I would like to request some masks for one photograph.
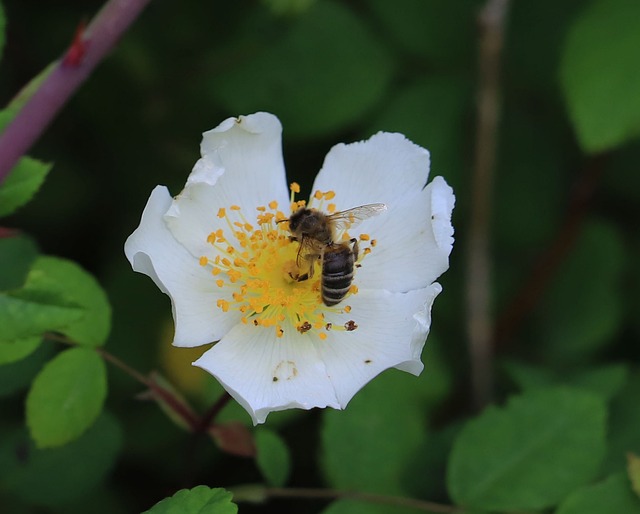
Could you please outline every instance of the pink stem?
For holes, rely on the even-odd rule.
[[[25,154],[47,127],[65,103],[112,48],[150,0],[109,0],[84,31],[79,32],[64,57],[57,62],[54,68],[24,106],[0,137],[0,184],[21,156]]]

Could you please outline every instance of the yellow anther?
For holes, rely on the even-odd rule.
[[[360,234],[359,238],[363,241],[368,241],[370,240],[370,236],[367,234]]]
[[[288,329],[296,329],[293,334],[315,333],[322,339],[328,338],[325,333],[333,326],[326,322],[323,313],[326,309],[320,293],[322,276],[319,271],[314,278],[299,282],[294,278],[308,270],[301,270],[298,264],[299,243],[291,240],[288,224],[288,216],[278,209],[278,202],[272,201],[266,206],[258,206],[253,213],[257,222],[243,215],[239,206],[225,206],[238,213],[230,220],[224,208],[218,210],[219,217],[224,217],[228,227],[225,232],[221,228],[209,234],[207,239],[216,249],[215,257],[203,255],[199,260],[201,265],[211,265],[211,273],[218,276],[213,279],[224,295],[216,304],[225,313],[232,309],[240,313],[242,323],[262,327],[269,327],[280,339]],[[317,191],[313,197],[322,204],[325,199],[332,199],[336,195],[331,191]],[[293,202],[293,196],[289,205],[294,210],[307,204],[303,201]],[[336,204],[329,204],[328,212],[336,212]],[[299,185],[293,183],[290,191],[300,191]],[[371,239],[365,234],[360,239],[367,242]],[[351,295],[358,291],[354,285],[350,289]],[[351,308],[347,306],[342,312],[349,312]],[[347,233],[345,239],[351,239]],[[339,329],[344,330],[340,323]]]
[[[353,283],[349,289],[349,292],[352,294],[356,294],[358,293],[358,289],[356,285],[354,284]]]
[[[327,205],[327,210],[329,214],[332,214],[336,212],[336,204],[332,203],[331,203]]]
[[[226,209],[222,207],[223,208],[219,208],[217,215],[220,218],[224,218],[226,215]]]
[[[324,332],[320,332],[319,331],[318,336],[321,340],[326,340],[327,338],[327,334]]]
[[[324,193],[324,199],[329,200],[333,199],[335,196],[335,192],[333,191],[328,191]]]
[[[365,248],[363,251],[364,255],[367,255],[371,253],[371,248]]]
[[[351,306],[347,305],[343,308],[344,312],[349,313],[351,312]]]
[[[376,239],[372,239],[370,243],[371,246],[374,247],[376,246],[377,242],[377,240]]]
[[[290,189],[292,192],[297,194],[300,193],[300,186],[298,183],[294,182],[293,181],[290,185]]]

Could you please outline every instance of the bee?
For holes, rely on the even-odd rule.
[[[303,281],[313,277],[315,264],[319,259],[322,263],[322,271],[321,290],[323,303],[328,306],[333,306],[341,302],[349,290],[353,280],[355,264],[359,254],[358,240],[354,237],[347,242],[336,242],[336,235],[339,231],[354,227],[358,223],[386,211],[386,205],[381,203],[360,206],[332,214],[326,214],[315,209],[303,207],[294,212],[288,220],[291,234],[291,240],[300,243],[297,258],[297,264],[299,268],[303,268],[302,261],[308,261],[308,272],[291,277],[298,281]]]

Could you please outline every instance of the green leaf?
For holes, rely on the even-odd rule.
[[[602,395],[604,399],[609,400],[619,393],[624,386],[629,376],[629,367],[624,364],[610,364],[588,369],[584,369],[573,373],[564,372],[559,374],[554,373],[548,367],[537,367],[526,363],[515,361],[507,361],[504,366],[511,379],[523,390],[547,387],[553,385],[565,385],[593,392]]]
[[[91,426],[102,410],[107,391],[106,374],[106,367],[100,356],[93,350],[86,348],[73,348],[63,352],[50,361],[38,375],[33,383],[26,402],[26,417],[31,436],[39,448],[59,446],[78,438]]]
[[[282,487],[286,483],[290,470],[290,457],[288,449],[283,439],[276,433],[267,429],[260,428],[255,431],[255,442],[257,449],[256,464],[269,485],[276,487]]]
[[[0,218],[13,213],[17,209],[28,202],[40,188],[43,183],[45,178],[53,164],[44,163],[29,157],[22,157],[14,167],[6,178],[0,185]]]
[[[640,97],[637,93],[640,88],[640,67],[638,63],[638,49],[640,45],[640,3],[634,0],[595,0],[585,9],[574,23],[565,42],[560,70],[562,86],[570,117],[582,148],[588,152],[598,152],[616,147],[640,134]]]
[[[450,494],[456,504],[487,510],[530,510],[541,509],[555,505],[573,490],[591,480],[598,471],[605,449],[605,403],[596,395],[572,389],[555,388],[533,391],[511,399],[504,408],[490,407],[466,425],[455,442],[450,458],[447,481]]]
[[[560,505],[554,514],[640,514],[640,501],[632,492],[627,479],[622,473],[608,477],[605,481],[581,489],[573,493]]]
[[[322,442],[325,475],[331,486],[342,489],[388,494],[404,494],[403,474],[425,434],[424,404],[420,401],[416,378],[393,369],[376,378],[354,397],[345,412],[329,410],[323,411]],[[427,375],[420,379],[429,379]]]
[[[63,447],[51,449],[36,449],[26,432],[22,430],[9,434],[2,433],[0,437],[0,485],[2,489],[10,491],[30,505],[52,505],[71,501],[85,495],[102,481],[115,463],[122,444],[122,432],[120,427],[111,415],[103,413],[96,422],[82,437]]]
[[[179,491],[172,496],[161,501],[142,514],[236,514],[238,509],[236,505],[232,502],[232,494],[224,489],[220,488],[211,488],[201,485],[189,490],[185,489]]]
[[[67,305],[58,297],[40,298],[33,296],[25,298],[17,298],[5,293],[0,293],[0,326],[2,326],[2,341],[7,342],[24,339],[34,336],[41,336],[44,332],[62,330],[83,317],[83,310],[75,306]]]
[[[316,0],[262,0],[265,5],[275,14],[289,16],[298,15],[304,12],[310,8]]]
[[[14,340],[9,342],[0,340],[0,365],[11,363],[24,359],[34,352],[40,345],[42,338],[39,336],[35,336],[19,340]]]
[[[26,283],[23,289],[13,294],[13,296],[31,300],[38,299],[52,300],[68,305],[74,305],[83,309],[83,316],[74,320],[63,327],[57,329],[78,344],[94,347],[102,345],[109,334],[111,318],[111,310],[105,293],[93,276],[88,273],[75,263],[65,260],[52,257],[40,257],[35,263],[30,272]]]
[[[0,267],[0,291],[5,291],[18,288],[22,286],[26,279],[28,271],[38,254],[38,248],[35,242],[29,237],[23,234],[19,234],[13,237],[0,238],[0,260],[3,264]]]
[[[351,125],[380,101],[390,82],[394,66],[389,54],[360,18],[351,13],[344,3],[326,0],[316,3],[302,15],[296,18],[287,30],[280,30],[255,41],[252,48],[237,49],[234,55],[234,66],[215,76],[209,89],[219,104],[231,112],[238,113],[265,110],[278,114],[288,136],[309,137],[330,134]]]
[[[638,409],[638,398],[640,398],[640,372],[636,370],[631,376],[621,392],[611,402],[609,421],[609,443],[608,454],[602,467],[602,471],[607,474],[619,472],[626,469],[627,462],[626,458],[629,451],[640,455],[640,409]]]
[[[54,345],[40,345],[36,350],[24,359],[0,366],[0,397],[11,395],[28,388],[34,378],[44,365],[48,361],[54,356]]]
[[[454,67],[467,70],[473,67],[475,55],[475,32],[477,12],[477,2],[473,0],[465,0],[454,2],[447,0],[403,0],[401,4],[382,0],[368,0],[364,3],[372,10],[375,17],[375,25],[388,34],[391,40],[399,45],[401,49],[425,59],[429,64],[449,69]]]
[[[616,226],[601,221],[589,221],[585,226],[571,253],[557,272],[555,280],[547,292],[539,312],[539,347],[545,358],[564,364],[585,361],[610,341],[620,327],[623,312],[622,289],[625,256],[623,242]]]

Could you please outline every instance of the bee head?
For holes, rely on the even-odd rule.
[[[314,229],[317,223],[316,217],[313,211],[310,209],[303,207],[294,212],[289,219],[289,227],[292,233],[304,234]]]

